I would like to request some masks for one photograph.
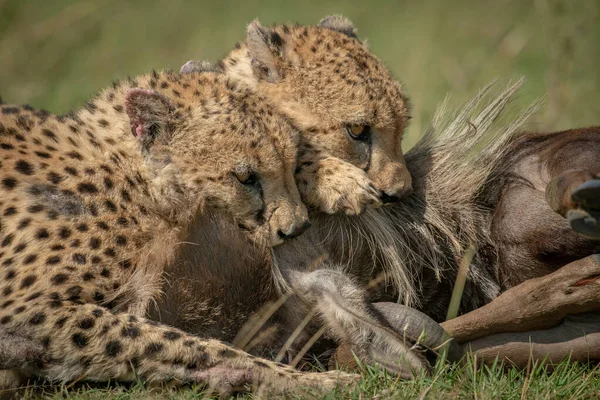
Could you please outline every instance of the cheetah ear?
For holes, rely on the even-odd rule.
[[[179,72],[181,74],[188,74],[196,72],[215,72],[219,73],[222,72],[221,68],[217,65],[212,65],[209,61],[201,60],[203,61],[194,60],[190,60],[182,66]]]
[[[348,19],[340,15],[332,15],[324,18],[319,22],[318,26],[340,32],[350,37],[356,38],[358,39],[357,31],[352,22]]]
[[[136,137],[141,144],[143,149],[146,150],[152,145],[159,135],[164,136],[160,139],[165,140],[170,134],[169,128],[171,124],[172,114],[175,108],[166,97],[156,91],[138,88],[134,88],[127,91],[125,98],[125,107],[130,120],[132,134]]]
[[[277,59],[283,52],[284,41],[279,34],[260,25],[257,19],[249,24],[247,31],[247,38],[246,42],[251,60],[251,64],[254,75],[260,80],[266,80],[272,83],[279,81],[281,77],[280,71],[277,65]]]

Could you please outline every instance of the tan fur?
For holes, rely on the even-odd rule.
[[[178,258],[179,245],[194,229],[202,229],[202,209],[210,207],[222,210],[245,229],[256,245],[278,244],[283,238],[305,228],[306,214],[294,185],[295,133],[290,126],[247,90],[239,89],[222,75],[208,73],[180,76],[166,72],[145,75],[113,86],[79,111],[60,117],[26,108],[2,106],[0,124],[0,294],[0,326],[4,333],[22,335],[43,345],[46,362],[35,372],[52,380],[105,379],[163,381],[173,378],[181,381],[204,382],[223,393],[256,383],[266,383],[269,390],[282,391],[302,385],[331,389],[336,379],[334,375],[300,374],[290,368],[254,358],[215,340],[200,340],[181,331],[141,318],[151,300],[157,297],[164,268]],[[255,173],[260,188],[247,188],[234,175]]]

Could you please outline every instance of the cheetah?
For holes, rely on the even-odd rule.
[[[349,20],[340,16],[330,16],[322,20],[317,26],[285,25],[264,27],[256,20],[249,25],[245,43],[238,44],[217,66],[228,75],[268,98],[271,105],[281,111],[301,132],[300,157],[296,174],[297,183],[304,202],[317,210],[330,214],[342,212],[348,215],[359,215],[368,207],[376,207],[384,203],[395,202],[411,191],[411,177],[405,165],[401,145],[402,136],[410,118],[408,98],[382,62],[375,57],[359,39],[355,28]],[[208,67],[197,61],[190,61],[181,68],[183,73]]]
[[[289,367],[253,357],[217,340],[201,339],[177,329],[143,318],[149,303],[159,292],[164,267],[179,257],[179,244],[203,226],[203,211],[209,208],[226,212],[250,240],[262,246],[275,246],[307,229],[307,214],[294,183],[296,150],[294,129],[256,96],[221,74],[205,72],[182,76],[169,72],[155,72],[114,84],[80,109],[61,117],[27,107],[0,106],[0,284],[0,333],[28,338],[43,347],[43,363],[35,368],[35,373],[52,380],[127,380],[203,382],[223,394],[261,382],[271,391],[284,391],[293,387],[331,388],[339,382],[355,382],[353,375],[301,373]]]

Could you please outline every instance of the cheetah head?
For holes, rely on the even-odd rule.
[[[131,122],[131,131],[136,138],[154,177],[154,187],[159,188],[154,196],[175,204],[177,198],[184,198],[174,207],[189,207],[200,210],[207,208],[219,209],[233,216],[239,227],[247,233],[254,242],[274,246],[303,232],[309,225],[307,211],[302,203],[294,180],[297,134],[286,120],[274,114],[261,116],[251,97],[220,84],[221,78],[213,74],[194,74],[181,78],[185,90],[178,88],[178,99],[170,98],[171,91],[157,91],[137,88],[128,90],[125,100],[126,109]]]
[[[265,27],[254,21],[248,27],[246,43],[231,52],[221,65],[228,73],[267,97],[301,130],[304,139],[311,147],[348,162],[364,170],[380,193],[383,202],[395,201],[412,190],[412,179],[406,167],[401,146],[402,136],[409,120],[408,100],[398,83],[380,60],[376,58],[358,38],[355,29],[350,21],[340,16],[326,17],[316,26],[283,26]]]

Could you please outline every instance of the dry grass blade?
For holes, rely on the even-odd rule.
[[[302,358],[308,351],[316,342],[326,332],[327,328],[322,326],[316,333],[311,336],[311,337],[301,349],[291,362],[290,365],[295,368]]]
[[[476,251],[474,247],[471,244],[466,250],[460,264],[452,294],[446,320],[456,318],[460,305],[465,284],[468,274],[470,266]]]
[[[267,305],[254,315],[258,318],[252,318],[241,328],[239,333],[234,339],[232,344],[237,347],[246,350],[246,347],[257,333],[268,320],[285,302],[290,296],[290,294],[283,294],[277,301]],[[265,313],[262,313],[263,309]]]
[[[292,333],[280,350],[277,355],[275,359],[276,362],[280,362],[296,339],[315,315],[314,311],[308,313],[305,317]]]

